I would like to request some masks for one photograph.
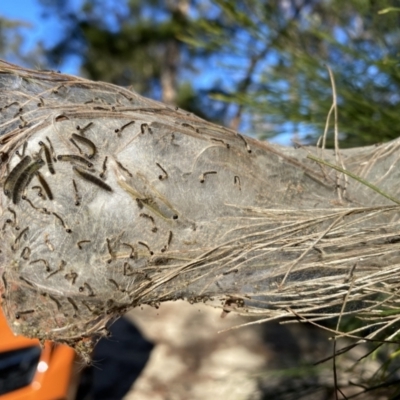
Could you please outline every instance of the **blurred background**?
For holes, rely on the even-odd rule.
[[[131,87],[140,94],[190,111],[206,119],[256,137],[285,145],[314,144],[322,134],[332,102],[332,89],[326,64],[333,70],[338,97],[340,144],[342,148],[382,143],[400,136],[400,0],[111,0],[14,0],[0,2],[0,58],[29,68],[54,70]],[[327,339],[328,335],[302,325],[295,328],[268,325],[255,328],[248,333],[232,333],[218,336],[215,332],[224,326],[218,311],[170,304],[158,310],[138,310],[114,325],[113,338],[98,345],[92,368],[79,368],[81,384],[78,394],[79,399],[117,399],[132,396],[136,399],[190,399],[215,398],[217,390],[207,392],[207,383],[223,376],[229,399],[322,399],[347,398],[336,387],[346,387],[349,398],[374,399],[400,398],[398,369],[395,348],[366,347],[333,366],[331,361],[322,368],[312,366],[320,359],[332,355],[332,346]],[[333,127],[330,127],[327,145],[333,144]],[[361,372],[352,365],[361,359]],[[216,356],[217,349],[231,351]],[[243,389],[233,396],[233,386]],[[213,385],[222,392],[222,383]],[[338,368],[338,376],[333,376],[333,368]],[[180,361],[172,362],[178,354]],[[236,365],[238,358],[244,365]],[[207,334],[199,328],[206,327]],[[197,393],[194,388],[201,383]]]
[[[400,1],[391,0],[154,0],[14,0],[0,2],[0,57],[14,63],[39,69],[50,69],[132,87],[142,95],[184,108],[212,121],[240,130],[244,133],[288,144],[291,139],[314,142],[321,133],[332,102],[332,92],[326,64],[330,66],[335,76],[338,95],[342,148],[386,141],[398,137],[399,101]]]

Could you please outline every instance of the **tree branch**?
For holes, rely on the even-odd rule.
[[[88,337],[105,335],[110,320],[141,304],[157,305],[164,301],[183,298],[191,302],[203,301],[230,311],[256,316],[262,321],[296,316],[314,323],[336,316],[355,315],[365,319],[365,325],[343,335],[385,339],[385,327],[392,327],[397,320],[400,255],[397,246],[399,239],[399,206],[388,200],[400,197],[396,165],[400,156],[398,140],[376,147],[342,150],[347,170],[361,179],[350,181],[345,195],[339,202],[336,192],[335,153],[326,149],[321,156],[328,168],[324,171],[311,159],[322,151],[312,147],[288,148],[257,141],[205,121],[182,110],[175,110],[120,87],[57,73],[27,70],[2,62],[0,66],[0,173],[3,190],[0,199],[0,265],[2,305],[10,325],[17,334],[69,343],[85,356],[93,346]],[[381,191],[371,190],[371,184]]]

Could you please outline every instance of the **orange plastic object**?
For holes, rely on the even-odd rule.
[[[74,350],[65,345],[57,345],[47,341],[40,354],[40,358],[36,368],[33,379],[28,385],[13,391],[0,395],[0,400],[59,400],[71,398],[71,386],[75,385],[76,362],[75,364],[76,356]],[[0,306],[0,354],[6,352],[28,348],[35,346],[40,347],[39,340],[30,339],[20,336],[15,336],[10,329]]]

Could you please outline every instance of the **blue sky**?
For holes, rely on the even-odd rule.
[[[29,26],[20,29],[25,41],[22,46],[24,53],[34,48],[39,41],[49,45],[57,41],[58,23],[56,19],[52,18],[42,19],[41,15],[44,9],[39,5],[37,0],[0,0],[0,15],[8,19],[27,23]],[[71,74],[77,74],[79,70],[79,60],[70,59],[62,68],[64,73]],[[80,0],[74,0],[70,3],[78,5]]]
[[[44,40],[45,42],[49,40],[48,36],[49,28],[51,29],[51,22],[40,20],[41,10],[35,0],[12,0],[10,1],[0,1],[0,15],[10,19],[29,23],[30,27],[22,29],[25,39],[24,46],[24,50],[34,47],[34,46],[38,40]]]

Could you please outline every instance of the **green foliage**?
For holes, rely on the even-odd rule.
[[[195,64],[198,57],[204,60],[211,50],[199,50],[195,47],[191,47],[179,39],[186,32],[197,23],[201,24],[202,20],[192,20],[189,15],[189,2],[181,1],[164,2],[155,0],[147,2],[125,0],[119,3],[117,8],[113,2],[101,2],[93,0],[83,1],[78,12],[72,12],[69,5],[62,2],[56,3],[42,0],[50,15],[56,14],[63,23],[64,30],[58,43],[47,51],[48,58],[53,67],[58,68],[69,56],[77,56],[82,60],[81,72],[92,79],[106,81],[125,86],[130,85],[139,93],[186,109],[211,120],[222,122],[225,106],[211,107],[207,93],[194,88],[187,77],[188,73],[193,76],[197,74]]]
[[[384,0],[377,2],[361,0],[340,0],[285,2],[278,0],[261,1],[257,0],[239,1],[228,0],[200,1],[192,0],[158,1],[123,0],[117,4],[111,1],[83,0],[80,9],[73,11],[71,3],[41,0],[50,15],[56,14],[63,23],[62,39],[47,51],[48,58],[57,69],[68,56],[74,55],[82,58],[82,73],[93,79],[109,81],[121,85],[131,85],[142,94],[174,104],[200,114],[204,117],[265,138],[284,132],[294,135],[299,134],[312,143],[322,133],[326,117],[332,102],[332,91],[326,65],[330,66],[335,76],[338,96],[339,120],[342,148],[387,141],[399,136],[399,94],[400,75],[398,63],[400,8],[400,0]]]
[[[266,2],[250,1],[235,8],[233,1],[219,0],[217,3],[240,37],[233,41],[237,55],[248,63],[254,62],[259,64],[260,68],[249,69],[248,83],[242,91],[239,85],[228,93],[219,94],[214,97],[244,107],[252,117],[252,128],[266,137],[270,134],[278,134],[289,122],[293,134],[301,123],[301,134],[307,134],[310,140],[321,134],[332,100],[331,90],[326,64],[330,65],[335,75],[338,95],[339,117],[342,146],[351,147],[390,140],[399,136],[399,81],[398,50],[400,42],[399,28],[400,16],[395,12],[384,16],[379,14],[380,9],[398,6],[400,1],[382,1],[377,4],[373,2],[332,0],[323,2],[307,1],[289,5],[278,0]],[[202,42],[198,38],[210,32],[210,27],[202,32],[192,33],[192,37],[197,39],[197,46]],[[222,27],[219,33],[213,32],[220,42],[223,36]],[[264,130],[265,125],[270,127],[270,132]]]

